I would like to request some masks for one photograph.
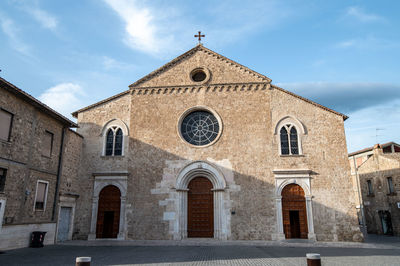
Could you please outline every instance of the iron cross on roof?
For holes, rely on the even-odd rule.
[[[202,36],[201,31],[200,32],[199,30],[197,35],[194,35],[194,37],[198,37],[199,45],[201,42],[201,38],[206,36],[203,34]]]

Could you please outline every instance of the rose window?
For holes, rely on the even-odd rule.
[[[218,135],[220,130],[220,126],[218,121],[216,117],[211,113],[207,111],[195,111],[188,114],[182,121],[180,129],[182,137],[189,143],[193,145],[199,146],[203,146],[208,144],[212,142],[216,139]]]

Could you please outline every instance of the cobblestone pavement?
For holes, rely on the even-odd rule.
[[[258,245],[254,244],[248,245],[221,244],[215,245],[200,243],[200,245],[149,245],[145,246],[129,245],[126,241],[124,245],[101,245],[106,242],[99,241],[92,245],[89,241],[84,245],[73,245],[78,242],[73,241],[65,245],[54,245],[36,249],[32,248],[26,248],[7,251],[0,255],[0,265],[74,265],[76,256],[92,256],[92,265],[220,265],[306,265],[305,253],[320,253],[322,258],[322,265],[400,265],[400,248],[392,247],[377,248],[359,247],[344,247],[313,245],[291,245],[290,243],[285,246],[279,245]]]

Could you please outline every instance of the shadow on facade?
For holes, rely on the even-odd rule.
[[[97,137],[84,139],[83,157],[80,175],[80,195],[77,205],[74,232],[74,239],[87,239],[91,232],[92,210],[96,196],[93,189],[96,177],[107,186],[114,177],[110,174],[127,172],[126,185],[124,224],[121,230],[124,239],[146,240],[169,239],[180,239],[185,238],[186,225],[182,225],[185,213],[179,199],[179,193],[187,193],[182,191],[177,191],[177,177],[186,166],[195,161],[206,162],[210,165],[215,166],[225,179],[225,187],[214,193],[214,197],[218,193],[220,198],[218,210],[222,215],[214,213],[220,219],[213,224],[220,231],[215,233],[220,239],[239,240],[263,240],[282,239],[282,229],[279,233],[279,209],[277,205],[278,194],[273,170],[277,168],[304,169],[304,161],[301,166],[283,161],[291,158],[274,158],[262,157],[265,152],[254,154],[255,147],[246,147],[246,142],[229,144],[238,146],[237,151],[224,147],[226,140],[221,139],[212,146],[199,149],[190,147],[178,139],[171,141],[171,136],[159,136],[157,140],[148,139],[146,143],[134,138],[129,138],[129,145],[125,146],[124,156],[102,156],[102,138],[100,134],[102,128],[94,124],[81,124],[82,130],[91,130],[80,134]],[[310,174],[310,194],[312,216],[308,218],[308,225],[313,222],[313,230],[317,241],[361,241],[362,237],[358,226],[354,202],[349,202],[352,196],[350,183],[336,182],[337,187],[330,189],[322,187],[326,178],[314,172]],[[348,190],[348,198],[335,196],[335,191]],[[160,143],[165,149],[156,147],[147,143]],[[287,177],[291,184],[297,178]],[[231,169],[244,169],[239,172]],[[175,141],[178,145],[169,145]],[[328,202],[330,206],[320,203]],[[314,170],[311,164],[308,169]]]

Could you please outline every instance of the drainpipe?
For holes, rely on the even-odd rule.
[[[50,219],[53,221],[55,220],[56,206],[57,206],[59,189],[60,181],[61,177],[62,165],[63,154],[64,148],[64,143],[66,127],[63,127],[62,131],[60,148],[59,155],[59,160],[58,164],[57,175],[55,191],[53,206],[52,218]]]
[[[357,189],[360,206],[361,213],[362,219],[362,232],[365,238],[367,235],[366,226],[366,222],[364,212],[364,206],[361,193],[360,186],[360,181],[358,173],[358,168],[356,165],[355,156],[353,156],[353,161],[355,172],[356,177]]]

